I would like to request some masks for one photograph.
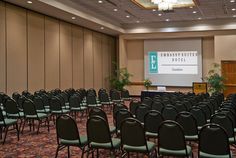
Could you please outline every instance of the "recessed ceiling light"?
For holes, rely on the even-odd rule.
[[[27,1],[28,4],[32,4],[32,1]]]
[[[235,11],[236,9],[235,8],[230,9],[233,11]]]
[[[114,8],[113,11],[117,12],[119,10],[116,8]]]
[[[191,12],[194,14],[195,14],[198,12],[196,11]]]
[[[194,7],[192,6],[188,7],[191,9]]]
[[[98,0],[98,4],[99,2],[100,4],[104,2],[102,0]]]
[[[199,17],[198,16],[198,20],[201,20],[203,18]]]
[[[157,11],[155,10],[157,9],[152,9],[153,12]]]
[[[75,20],[76,18],[77,17],[72,17],[72,20]]]
[[[105,27],[100,27],[101,30],[105,29],[103,28]]]
[[[234,19],[236,16],[236,15],[233,15]]]
[[[166,19],[165,21],[170,21],[170,19]]]
[[[231,3],[234,3],[236,1],[234,0],[230,0]]]
[[[130,18],[130,15],[126,15],[126,18]]]
[[[139,19],[138,21],[137,19],[136,23],[140,23]]]
[[[161,12],[160,14],[159,12],[158,16],[162,16]]]

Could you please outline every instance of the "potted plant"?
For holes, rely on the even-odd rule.
[[[225,90],[224,82],[225,78],[221,75],[221,72],[220,65],[216,63],[213,63],[213,68],[211,70],[210,69],[206,78],[207,83],[209,84],[208,89],[210,93],[216,93],[223,92],[224,88]]]
[[[144,85],[146,88],[148,90],[152,83],[148,78],[144,80]]]
[[[110,81],[113,88],[114,88],[120,91],[124,89],[124,87],[130,84],[131,83],[130,81],[130,77],[133,75],[129,73],[127,69],[128,68],[121,68],[116,70],[115,71],[115,76],[112,76]]]

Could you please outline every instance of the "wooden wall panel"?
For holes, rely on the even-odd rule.
[[[60,79],[59,72],[59,21],[51,18],[46,17],[45,20],[45,89],[48,90],[59,88],[59,77]]]
[[[88,30],[84,30],[84,87],[88,89],[88,88],[92,88],[94,86],[93,79],[94,75],[93,74],[93,48],[92,50],[93,46],[92,35],[92,31]]]
[[[72,64],[73,66],[72,59],[72,38],[71,25],[67,23],[63,22],[60,22],[60,88],[63,89],[72,88]]]
[[[44,16],[37,14],[33,12],[28,12],[28,89],[31,93],[37,90],[44,89]]]
[[[6,28],[5,27],[6,18],[5,20],[5,3],[1,2],[0,3],[0,92],[6,92],[6,46],[5,48],[6,44],[5,38],[6,40],[5,32]]]
[[[84,60],[83,47],[83,41],[84,43],[83,36],[83,29],[79,27],[75,26],[73,26],[72,29],[73,47],[72,49],[73,53],[73,87],[76,89],[83,87],[84,87],[84,65],[83,58]]]
[[[109,56],[108,37],[106,36],[102,36],[102,50],[103,54],[102,58],[103,64],[103,88],[109,89],[110,82],[109,79],[110,75],[109,77],[110,73],[109,75]]]
[[[102,38],[101,34],[97,33],[93,33],[93,46],[94,62],[94,86],[95,90],[99,90],[103,85],[103,80],[102,71],[103,73],[102,66],[103,65],[102,58]]]
[[[7,93],[10,94],[15,91],[19,91],[20,92],[27,89],[27,35],[26,14],[26,10],[21,8],[10,5],[7,4],[6,9],[7,34]]]

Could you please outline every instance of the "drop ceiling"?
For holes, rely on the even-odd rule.
[[[164,12],[156,10],[142,8],[135,4],[130,0],[102,0],[102,3],[99,3],[99,0],[32,0],[33,4],[28,4],[26,0],[4,0],[6,1],[42,13],[58,18],[102,32],[110,34],[140,33],[163,32],[191,31],[200,30],[209,30],[236,29],[236,1],[230,0],[197,0],[198,2],[196,6],[192,8],[180,8],[176,9],[172,12]],[[72,16],[76,16],[76,19],[72,20]],[[102,26],[104,29],[100,30]]]

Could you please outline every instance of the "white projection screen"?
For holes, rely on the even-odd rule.
[[[181,86],[188,87],[192,86],[192,82],[202,82],[202,42],[201,38],[188,38],[186,39],[166,39],[144,40],[144,61],[145,79],[149,78],[152,82],[152,85],[159,86]]]

